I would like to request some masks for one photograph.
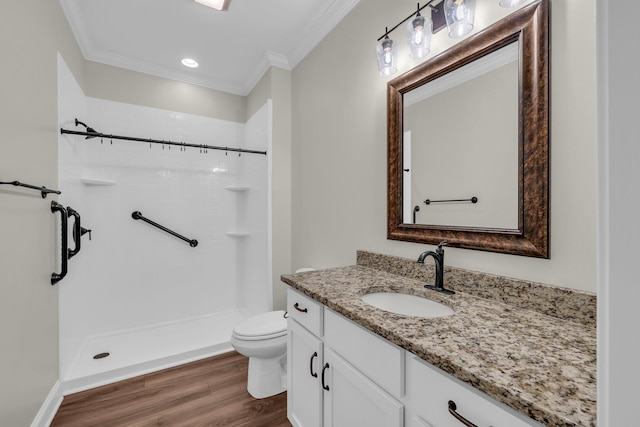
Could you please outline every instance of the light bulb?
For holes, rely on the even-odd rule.
[[[429,54],[430,50],[431,37],[433,24],[430,18],[422,16],[418,12],[415,18],[414,18],[407,24],[406,31],[407,42],[410,50],[410,57],[416,59],[421,58]]]

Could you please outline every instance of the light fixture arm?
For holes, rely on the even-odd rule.
[[[434,7],[430,5],[436,1],[437,0],[429,0],[428,2],[421,7],[419,3],[418,2],[417,10],[404,19],[389,30],[385,27],[385,33],[376,40],[379,41],[386,37],[388,37],[388,34],[392,32],[410,19],[415,16],[418,16],[423,9],[427,7],[429,7],[433,8]]]

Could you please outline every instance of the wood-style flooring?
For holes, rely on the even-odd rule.
[[[235,427],[291,427],[286,415],[286,393],[263,399],[256,400],[246,392],[246,382],[248,359],[235,352],[229,352],[221,355],[66,396],[51,425],[53,427],[99,426],[104,427],[170,426]]]

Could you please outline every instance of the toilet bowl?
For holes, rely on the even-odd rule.
[[[287,323],[284,311],[274,311],[250,317],[244,320],[235,326],[231,337],[231,344],[237,352],[249,358],[247,389],[252,396],[259,399],[269,397],[280,393],[286,390],[286,361],[287,339]]]

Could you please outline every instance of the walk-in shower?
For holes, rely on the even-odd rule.
[[[269,151],[271,136],[271,103],[267,103],[244,124],[86,97],[64,64],[60,61],[59,120],[60,128],[93,134],[60,133],[59,142],[59,202],[82,213],[83,224],[92,230],[92,241],[85,240],[66,278],[58,283],[60,306],[60,375],[66,393],[229,350],[232,326],[247,316],[272,310],[268,212],[270,188]],[[124,135],[145,141],[131,141],[117,138]],[[183,146],[170,145],[171,141],[184,141]],[[135,212],[142,212],[139,217],[150,221],[136,220]],[[203,149],[204,145],[228,149]]]

